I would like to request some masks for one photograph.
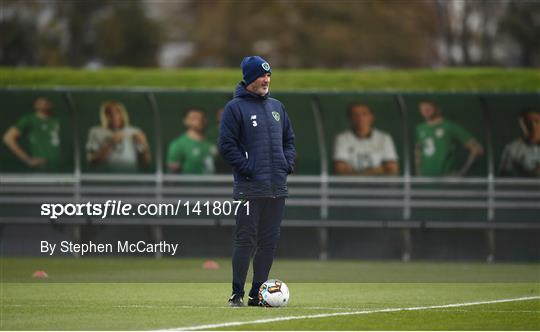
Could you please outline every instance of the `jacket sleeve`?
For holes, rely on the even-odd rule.
[[[219,148],[221,155],[225,161],[235,169],[239,173],[248,176],[250,175],[248,161],[242,148],[241,137],[241,120],[232,107],[227,105],[223,113],[219,133]]]
[[[283,151],[289,167],[288,172],[289,174],[294,171],[295,163],[296,152],[295,145],[294,140],[295,142],[295,136],[293,130],[292,125],[290,121],[283,105],[282,106],[284,116],[283,127]]]

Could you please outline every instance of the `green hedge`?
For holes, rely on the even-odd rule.
[[[328,90],[351,91],[365,90],[436,91],[538,91],[540,87],[540,69],[513,69],[477,68],[389,70],[384,69],[362,70],[283,70],[274,68],[272,88],[276,90]],[[95,70],[86,70],[63,68],[31,68],[21,69],[0,67],[0,87],[54,87],[58,86],[73,87],[150,87],[200,89],[223,89],[232,90],[234,85],[241,79],[240,69],[178,69],[174,70],[152,69],[134,69],[126,68]]]

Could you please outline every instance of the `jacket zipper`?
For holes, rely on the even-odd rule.
[[[270,181],[272,196],[272,198],[275,198],[275,191],[273,185],[273,181],[272,181],[274,165],[273,158],[273,146],[271,132],[271,124],[272,126],[271,118],[272,116],[266,106],[267,104],[265,100],[263,103],[263,108],[266,114],[267,126],[267,130],[269,139],[270,147],[269,152],[270,150],[271,171],[271,177]]]

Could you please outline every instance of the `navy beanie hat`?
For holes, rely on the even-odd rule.
[[[262,76],[267,73],[271,73],[271,68],[268,62],[259,56],[249,56],[244,58],[241,64],[242,74],[243,72],[243,81],[246,86],[250,84],[258,78]]]

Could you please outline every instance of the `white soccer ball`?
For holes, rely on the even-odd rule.
[[[259,289],[258,297],[263,306],[270,307],[279,307],[286,306],[289,300],[289,290],[286,284],[280,280],[274,279],[270,279],[261,285]]]

